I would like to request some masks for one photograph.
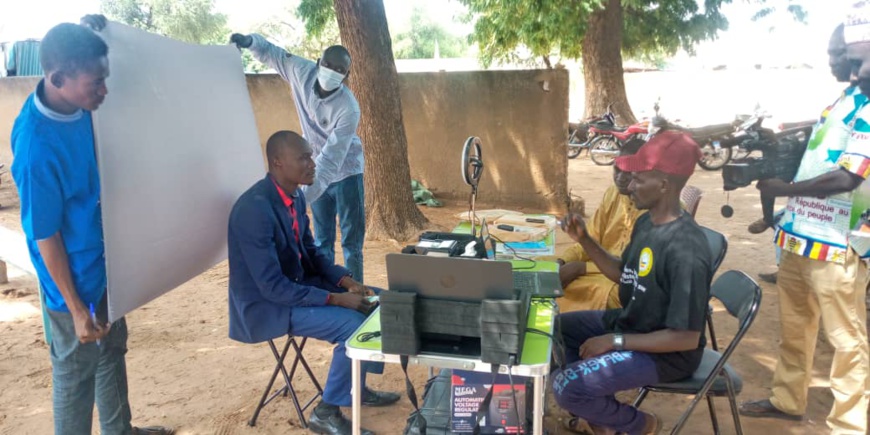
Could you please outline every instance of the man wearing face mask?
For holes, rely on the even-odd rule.
[[[293,55],[256,34],[246,35],[234,33],[229,40],[238,47],[249,49],[256,59],[273,68],[290,84],[304,137],[311,144],[318,170],[313,184],[302,189],[311,209],[314,223],[316,247],[332,262],[335,256],[336,218],[338,214],[342,238],[341,243],[345,266],[357,281],[364,281],[362,250],[365,234],[365,221],[363,177],[364,161],[361,141],[356,132],[360,118],[359,106],[353,94],[343,83],[349,74],[352,59],[346,48],[338,45],[327,48],[320,59],[315,62]]]

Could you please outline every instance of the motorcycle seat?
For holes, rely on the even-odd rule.
[[[591,126],[604,131],[623,132],[627,130],[627,127],[623,126],[619,126],[611,125],[608,123],[593,123]]]
[[[682,130],[689,134],[694,138],[698,138],[716,136],[726,135],[734,132],[734,127],[729,123],[725,124],[720,124],[694,128],[686,128]]]

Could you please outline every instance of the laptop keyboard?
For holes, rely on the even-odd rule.
[[[519,290],[523,290],[533,292],[537,292],[537,276],[533,273],[513,273],[514,288]]]

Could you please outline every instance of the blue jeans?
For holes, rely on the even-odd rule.
[[[352,405],[351,387],[352,383],[352,367],[350,358],[346,354],[346,342],[365,320],[367,316],[357,311],[337,306],[318,306],[314,307],[292,307],[290,333],[299,337],[307,337],[330,342],[335,344],[326,384],[324,385],[323,402],[337,406],[348,407]],[[383,374],[384,363],[364,362],[361,368],[361,386],[366,386],[366,373]],[[315,286],[335,293],[346,292],[346,290],[338,287],[333,283],[324,282],[319,276],[304,280],[305,284]],[[379,288],[372,288],[377,293],[381,293]]]
[[[357,174],[334,183],[329,186],[320,198],[310,204],[313,218],[315,243],[321,253],[334,262],[335,257],[336,225],[336,214],[338,216],[342,237],[341,243],[345,267],[350,270],[354,279],[360,282],[364,281],[362,249],[365,237],[365,205],[363,175]]]
[[[645,423],[645,416],[634,407],[620,402],[615,397],[616,392],[654,384],[659,380],[653,359],[646,353],[630,351],[615,351],[584,360],[579,359],[579,348],[588,339],[609,333],[602,322],[603,311],[579,311],[560,314],[557,320],[561,325],[566,355],[566,368],[552,373],[554,396],[559,406],[593,425],[605,427],[633,435],[641,433]]]
[[[131,413],[128,396],[125,356],[127,349],[127,328],[124,318],[112,323],[110,332],[99,345],[95,343],[81,344],[76,335],[71,313],[47,310],[52,333],[50,351],[52,366],[53,406],[55,435],[91,435],[92,417],[95,400],[98,409],[100,432],[104,435],[128,435],[132,432]],[[105,305],[101,304],[99,313],[105,313]]]

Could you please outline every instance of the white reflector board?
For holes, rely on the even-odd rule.
[[[254,116],[239,53],[234,46],[204,46],[187,44],[112,22],[100,34],[108,43],[110,76],[107,82],[109,93],[104,103],[93,115],[101,184],[101,198],[108,280],[109,319],[113,321],[193,278],[226,258],[226,243],[229,212],[236,199],[265,173]]]

